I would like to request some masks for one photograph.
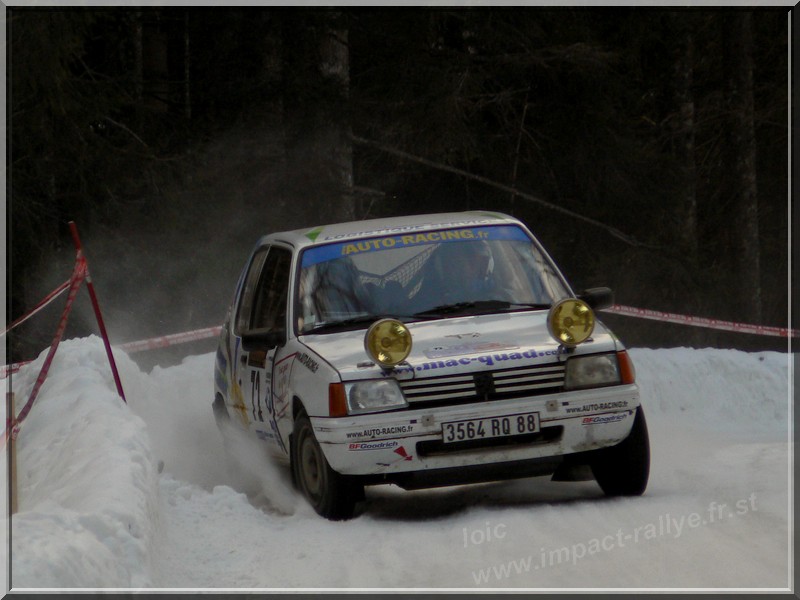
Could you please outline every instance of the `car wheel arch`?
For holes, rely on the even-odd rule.
[[[297,395],[294,395],[292,399],[292,420],[294,421],[298,418],[300,414],[308,414],[303,402]]]

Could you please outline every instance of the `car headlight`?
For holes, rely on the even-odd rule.
[[[619,361],[616,353],[601,354],[572,357],[566,361],[565,389],[570,390],[605,386],[623,383],[620,373]]]
[[[396,380],[392,379],[382,379],[380,380],[368,380],[348,383],[344,384],[348,414],[358,414],[384,411],[407,407],[408,404]]]

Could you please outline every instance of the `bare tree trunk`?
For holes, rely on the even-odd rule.
[[[285,141],[287,164],[285,172],[286,201],[296,210],[292,218],[310,224],[354,219],[357,215],[353,183],[353,161],[349,107],[349,59],[348,30],[344,16],[337,11],[322,10],[314,13],[305,13],[302,19],[291,13],[285,17],[282,68]]]
[[[676,27],[675,43],[673,47],[673,90],[676,113],[672,121],[673,137],[673,152],[678,165],[680,177],[676,207],[676,230],[679,246],[691,269],[696,268],[698,261],[697,196],[696,188],[697,184],[695,158],[695,108],[692,90],[693,70],[693,35],[685,14],[679,14],[674,20]]]
[[[162,18],[158,13],[148,14],[148,21],[142,23],[143,28],[142,37],[142,64],[143,82],[142,87],[146,105],[152,110],[160,112],[167,112],[169,108],[170,91],[168,52],[168,37]]]
[[[727,106],[730,117],[728,159],[730,194],[733,207],[734,246],[731,250],[733,254],[733,273],[740,297],[739,306],[743,316],[758,324],[762,318],[762,305],[758,201],[756,167],[756,151],[754,125],[752,13],[738,10],[729,13],[724,21],[724,67],[726,80]]]
[[[521,144],[524,132],[525,132],[525,124],[529,103],[530,88],[527,90],[525,96],[516,143],[511,179],[511,186],[516,188],[517,182],[518,168],[519,164]],[[516,193],[512,193],[510,199],[510,207],[513,213],[515,200],[517,195]]]
[[[133,37],[134,43],[134,75],[135,97],[137,104],[141,102],[143,91],[143,82],[144,78],[143,69],[143,35],[142,12],[136,11],[134,17],[134,33]]]
[[[320,46],[320,71],[324,79],[328,81],[336,92],[333,102],[333,109],[326,136],[330,157],[330,179],[336,183],[339,190],[340,198],[339,218],[350,221],[356,217],[355,197],[353,191],[353,151],[350,137],[352,132],[348,108],[350,79],[349,74],[349,32],[345,24],[341,13],[337,12],[329,16],[321,35]]]
[[[184,77],[184,115],[187,120],[190,120],[192,115],[191,92],[191,82],[190,71],[191,65],[189,17],[189,11],[187,10],[184,15]]]

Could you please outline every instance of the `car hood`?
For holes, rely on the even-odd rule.
[[[559,360],[559,344],[549,335],[547,327],[547,311],[538,311],[457,317],[406,324],[412,336],[412,350],[406,361],[395,368],[392,373],[399,378],[412,377],[417,373],[436,370],[437,375],[551,363]],[[366,353],[363,340],[366,330],[300,336],[300,341],[336,369],[344,380],[359,379],[381,376],[384,372],[372,362]],[[572,354],[581,354],[614,351],[618,348],[618,341],[601,322],[597,321],[592,336],[573,350]]]

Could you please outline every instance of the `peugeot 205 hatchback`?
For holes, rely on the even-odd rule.
[[[495,213],[467,212],[353,222],[267,235],[258,241],[242,273],[222,331],[216,356],[214,413],[220,426],[232,424],[263,440],[275,458],[290,465],[293,482],[320,515],[333,519],[350,518],[367,485],[390,483],[410,489],[545,475],[557,480],[595,479],[607,495],[638,495],[644,493],[649,474],[649,441],[632,362],[621,342],[595,316],[593,311],[611,305],[612,293],[606,288],[595,288],[577,296],[537,240],[519,219]]]

